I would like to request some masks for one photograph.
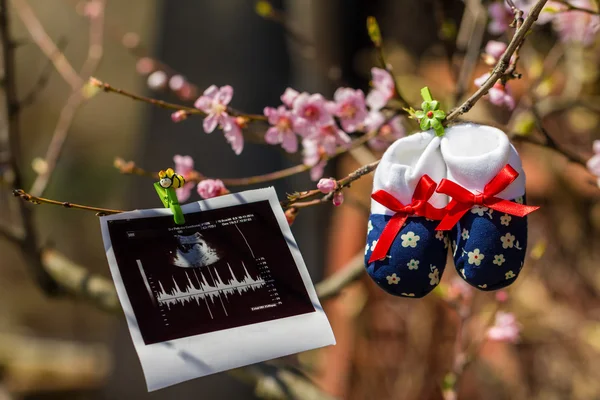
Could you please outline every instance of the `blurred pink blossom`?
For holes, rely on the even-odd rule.
[[[377,151],[381,151],[384,150],[396,140],[406,136],[406,133],[401,121],[401,116],[396,116],[390,120],[390,121],[379,127],[379,131],[377,136],[372,139],[370,139],[368,143],[371,148]]]
[[[553,26],[560,38],[564,42],[578,42],[586,46],[593,44],[597,34],[600,30],[600,15],[574,10],[564,11],[555,13],[553,19]],[[595,9],[590,0],[571,0],[568,2],[574,6],[586,9]]]
[[[222,126],[225,138],[231,146],[236,155],[241,154],[244,146],[244,140],[243,136],[242,129],[245,125],[244,119],[239,117],[226,117],[223,126]]]
[[[104,6],[103,2],[96,0],[90,0],[85,3],[83,10],[83,15],[91,19],[97,18],[102,15],[102,14],[104,10]]]
[[[491,40],[486,44],[483,57],[486,64],[489,65],[495,65],[504,53],[507,47],[507,44],[503,42]]]
[[[295,153],[298,149],[298,140],[295,133],[295,126],[296,118],[294,114],[283,106],[279,106],[277,109],[269,107],[264,107],[264,115],[267,116],[269,123],[273,126],[268,129],[265,135],[265,141],[270,144],[281,144],[283,149],[290,153]]]
[[[454,301],[457,300],[467,300],[473,297],[474,292],[474,288],[459,277],[454,277],[451,281],[449,285],[447,294],[448,300]]]
[[[314,94],[302,93],[294,100],[293,107],[293,112],[297,118],[296,122],[298,131],[298,133],[304,136],[307,136],[318,131],[321,126],[326,125],[333,124],[334,122],[332,115],[328,110],[328,103],[324,97],[320,94]]]
[[[292,108],[295,100],[299,95],[299,92],[291,88],[287,88],[280,98],[281,98],[282,103],[286,105],[287,107]]]
[[[519,341],[520,330],[521,328],[514,314],[501,311],[496,312],[494,325],[488,329],[486,337],[491,340],[515,343]]]
[[[318,182],[317,187],[322,193],[327,194],[333,191],[337,187],[337,183],[335,179],[331,178],[323,178]]]
[[[343,203],[344,199],[344,197],[343,192],[339,191],[335,193],[332,200],[334,206],[339,206]]]
[[[503,33],[507,30],[514,19],[514,15],[509,6],[503,1],[491,3],[488,7],[488,11],[490,19],[488,26],[488,32],[494,35],[499,35]]]
[[[378,129],[385,121],[385,116],[378,110],[374,110],[369,112],[365,120],[364,121],[364,128],[368,131],[370,132]]]
[[[388,71],[380,68],[372,68],[371,71],[373,88],[366,97],[366,103],[371,110],[379,110],[384,107],[387,103],[395,94],[395,87],[393,78]]]
[[[198,98],[195,103],[195,107],[203,111],[208,114],[203,123],[203,126],[206,133],[212,133],[219,123],[223,128],[228,121],[227,106],[231,100],[233,95],[233,88],[228,85],[218,88],[216,85],[212,85],[204,91],[203,95]]]
[[[146,75],[150,74],[155,68],[155,61],[148,57],[142,57],[137,61],[136,66],[136,70],[139,74]]]
[[[168,78],[167,74],[161,70],[156,70],[150,74],[147,78],[147,84],[150,89],[155,90],[162,90],[167,86]]]
[[[595,140],[593,143],[593,148],[594,154],[587,162],[587,167],[590,172],[599,178],[598,182],[600,186],[600,140]]]
[[[507,291],[503,290],[498,290],[495,295],[496,299],[499,303],[503,303],[507,301],[508,299],[508,295]]]
[[[215,180],[211,179],[206,179],[197,184],[197,190],[199,194],[203,199],[207,199],[223,195],[229,192],[225,187],[222,181],[218,179]]]
[[[335,105],[334,103],[332,113],[339,118],[343,129],[347,132],[354,132],[360,129],[367,115],[364,93],[359,89],[357,90],[349,88],[338,88],[334,95]]]
[[[187,179],[194,170],[194,162],[191,156],[187,156],[175,155],[173,159],[175,166],[175,172],[180,175]],[[191,192],[194,186],[194,182],[186,182],[182,188],[176,189],[176,193],[177,197],[180,202],[184,202],[188,200],[191,194]]]
[[[493,104],[499,106],[505,106],[511,110],[515,107],[515,101],[509,91],[507,86],[503,85],[499,80],[488,92],[487,96],[489,101]],[[481,87],[487,80],[490,76],[489,72],[474,80],[475,85]]]

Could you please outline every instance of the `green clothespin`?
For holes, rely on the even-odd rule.
[[[180,175],[175,173],[173,169],[171,167],[165,171],[159,171],[159,182],[154,183],[154,187],[162,202],[165,208],[170,208],[174,216],[174,220],[175,224],[180,225],[185,223],[185,219],[176,195],[175,188],[179,188],[183,186],[186,180]]]
[[[437,136],[444,136],[444,129],[442,122],[446,117],[445,111],[439,110],[439,102],[433,99],[430,91],[428,87],[421,88],[421,95],[424,100],[422,104],[422,110],[414,111],[414,116],[419,120],[421,129],[425,130],[434,129]]]

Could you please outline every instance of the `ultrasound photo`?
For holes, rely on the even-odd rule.
[[[268,201],[262,201],[230,207],[187,214],[185,225],[174,226],[172,216],[152,218],[108,221],[108,230],[119,269],[143,337],[146,344],[281,318],[315,311]]]
[[[186,222],[177,226],[169,209],[140,210],[102,217],[101,228],[108,262],[134,345],[140,359],[149,391],[160,389],[187,380],[336,343],[328,320],[321,306],[303,259],[273,188],[268,188],[232,194],[181,206]]]

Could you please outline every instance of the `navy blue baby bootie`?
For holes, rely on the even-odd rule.
[[[514,282],[522,269],[525,257],[527,241],[527,215],[540,207],[524,206],[525,190],[525,177],[518,154],[504,133],[496,128],[474,124],[462,124],[447,128],[444,136],[441,141],[441,151],[447,166],[447,179],[442,180],[438,186],[437,191],[448,195],[451,200],[446,209],[446,214],[437,229],[441,231],[450,231],[455,267],[457,271],[469,284],[482,290],[496,290],[507,286]]]
[[[431,131],[419,133],[397,140],[385,152],[375,172],[370,216],[368,224],[367,244],[365,251],[365,263],[368,274],[382,289],[393,295],[407,297],[423,297],[438,285],[444,271],[449,240],[448,235],[444,232],[436,232],[435,229],[443,215],[443,209],[447,203],[447,197],[434,192],[437,184],[446,174],[446,169],[439,147],[440,139]]]

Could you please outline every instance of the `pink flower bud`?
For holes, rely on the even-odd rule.
[[[285,212],[286,219],[289,225],[291,226],[295,220],[298,213],[298,209],[294,208],[289,208],[291,209],[287,209]]]
[[[199,194],[203,199],[207,199],[217,197],[229,193],[229,192],[225,187],[222,181],[217,179],[216,180],[210,179],[205,179],[200,182],[197,186],[197,190]]]
[[[329,178],[323,178],[318,182],[317,187],[322,193],[327,194],[333,191],[337,187],[337,183],[335,179]]]
[[[343,203],[344,199],[343,193],[340,191],[338,192],[336,192],[333,197],[333,205],[335,206],[339,206]]]
[[[171,118],[173,122],[177,123],[187,119],[188,115],[186,111],[184,110],[179,110],[171,114]]]

